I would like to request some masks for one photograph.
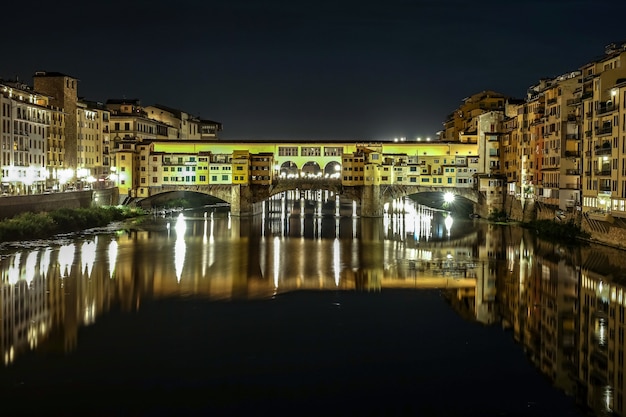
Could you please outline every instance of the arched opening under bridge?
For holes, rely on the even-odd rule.
[[[283,163],[280,167],[280,172],[279,174],[281,178],[295,178],[299,177],[299,170],[296,164],[291,161],[288,161]]]
[[[303,177],[308,178],[317,178],[322,176],[322,170],[318,163],[313,161],[309,161],[303,165],[301,173]]]
[[[340,178],[341,174],[341,164],[335,161],[330,161],[324,168],[324,178],[328,178],[333,179]]]

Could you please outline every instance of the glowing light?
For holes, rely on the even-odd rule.
[[[450,203],[454,201],[455,197],[453,193],[449,192],[446,192],[444,195],[444,200],[446,203]]]

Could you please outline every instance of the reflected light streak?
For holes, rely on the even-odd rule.
[[[30,285],[34,279],[37,262],[37,259],[39,251],[37,250],[30,251],[26,259],[24,278],[30,287]]]
[[[341,271],[341,264],[340,259],[341,261],[340,244],[339,239],[336,238],[333,243],[333,266],[335,282],[335,286],[339,286]]]
[[[186,223],[184,217],[181,212],[177,219],[175,228],[177,236],[176,238],[174,258],[176,275],[178,284],[180,283],[182,275],[184,265],[186,250],[186,244],[184,236],[186,229]]]
[[[51,257],[52,249],[50,248],[46,248],[43,253],[40,262],[40,274],[45,278],[49,271],[51,261]]]
[[[81,271],[83,272],[87,269],[86,273],[88,278],[92,275],[91,274],[96,255],[96,244],[93,240],[92,242],[87,241],[82,244],[81,251],[81,258],[82,262],[81,266]]]
[[[114,276],[115,268],[117,261],[118,247],[118,243],[116,240],[113,240],[109,243],[108,250],[109,273],[111,280]]]
[[[280,263],[280,242],[278,237],[274,237],[273,244],[273,267],[274,287],[276,291],[278,288],[279,277]]]
[[[75,246],[72,242],[72,244],[64,245],[60,247],[59,252],[58,259],[60,266],[60,270],[63,278],[69,275],[71,265],[73,264],[75,252]]]
[[[10,265],[8,271],[8,278],[10,285],[14,285],[19,281],[20,277],[20,269],[19,267],[22,253],[20,252],[19,252],[14,255],[13,261]]]

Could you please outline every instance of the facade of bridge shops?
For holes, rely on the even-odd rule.
[[[114,151],[116,172],[115,180],[120,191],[120,196],[128,201],[139,201],[165,192],[184,190],[211,194],[229,203],[235,214],[246,214],[253,210],[250,206],[259,198],[270,196],[278,190],[277,184],[290,180],[296,186],[318,180],[333,180],[345,189],[352,189],[352,197],[369,208],[364,212],[376,215],[385,200],[391,197],[429,190],[438,192],[447,189],[477,203],[480,193],[487,198],[486,205],[491,209],[500,209],[505,185],[504,180],[490,175],[484,168],[487,164],[479,154],[478,144],[454,143],[385,143],[274,143],[252,142],[156,141],[145,142],[121,141]]]

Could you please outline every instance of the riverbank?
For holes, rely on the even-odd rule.
[[[145,215],[147,213],[141,209],[118,206],[101,206],[97,207],[69,209],[65,208],[40,213],[25,212],[14,217],[0,221],[0,242],[47,238],[56,234],[72,232],[90,228],[106,226],[112,222]]]

